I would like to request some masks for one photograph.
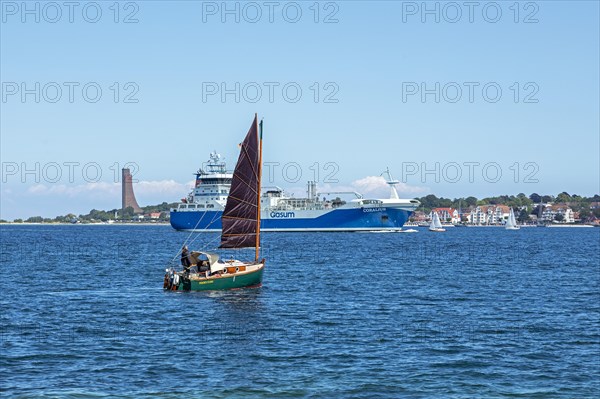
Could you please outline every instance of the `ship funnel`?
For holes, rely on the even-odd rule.
[[[307,196],[309,200],[314,200],[317,196],[317,185],[315,181],[308,181],[307,188]]]

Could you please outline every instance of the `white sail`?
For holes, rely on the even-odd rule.
[[[442,226],[441,222],[440,221],[439,216],[437,212],[432,212],[432,220],[429,229],[430,231],[439,232],[444,232],[445,230]]]
[[[514,225],[512,221],[513,215],[513,211],[511,207],[509,214],[505,227],[508,229],[514,227]]]
[[[431,221],[429,228],[431,231],[431,229],[435,229],[436,228],[435,221],[435,217],[436,213],[433,213]]]
[[[511,207],[510,211],[509,216],[506,223],[505,228],[514,230],[519,229],[519,226],[517,224],[514,213],[513,209]]]
[[[442,225],[437,212],[434,212],[433,219],[434,227],[437,228],[442,228]]]

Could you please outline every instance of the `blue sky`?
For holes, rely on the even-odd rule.
[[[178,1],[120,2],[118,16],[113,2],[75,2],[72,11],[61,3],[27,2],[29,13],[22,9],[22,2],[1,2],[0,44],[2,192],[0,218],[9,219],[39,215],[51,217],[69,212],[86,213],[91,209],[110,209],[120,207],[120,189],[114,171],[130,161],[137,166],[137,198],[141,205],[175,201],[184,196],[192,176],[213,149],[222,153],[233,167],[238,146],[256,111],[265,121],[264,161],[277,163],[270,181],[299,194],[306,180],[317,179],[322,187],[354,188],[371,195],[384,195],[382,180],[377,178],[386,167],[401,181],[400,194],[410,197],[431,193],[446,197],[568,192],[587,196],[600,192],[599,159],[599,7],[597,1],[565,2],[476,2],[471,10],[464,3],[432,2],[402,2],[312,2],[228,2],[226,14],[222,2]],[[231,91],[221,99],[222,86]],[[332,172],[335,183],[324,179]]]

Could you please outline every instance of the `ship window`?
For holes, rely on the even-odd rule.
[[[375,200],[364,200],[363,203],[366,204],[381,204],[382,202],[383,201]]]

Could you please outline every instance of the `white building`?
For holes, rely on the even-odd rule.
[[[460,218],[457,210],[452,208],[433,208],[431,212],[430,212],[428,216],[430,221],[433,217],[433,212],[437,212],[441,222],[445,223],[449,221],[453,224],[456,224],[460,222]]]
[[[571,208],[565,205],[558,204],[556,205],[546,206],[542,213],[542,221],[551,223],[555,222],[556,216],[561,214],[563,219],[562,222],[565,223],[574,223],[574,213]]]
[[[467,217],[468,222],[472,224],[482,225],[499,224],[503,224],[508,217],[510,212],[510,208],[505,205],[485,205],[481,206],[478,206],[472,210],[470,214]]]

